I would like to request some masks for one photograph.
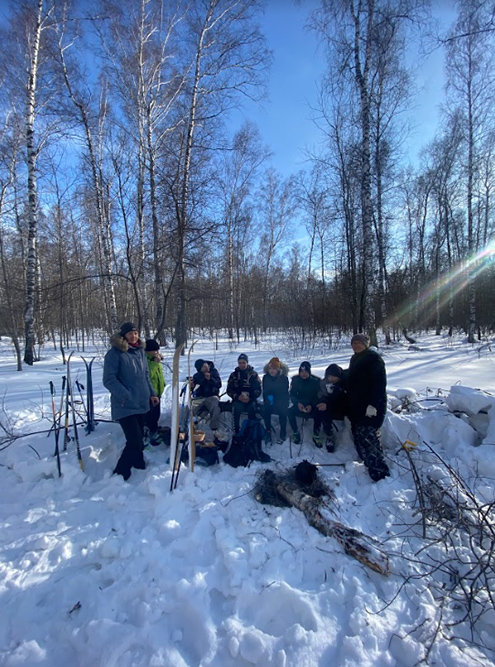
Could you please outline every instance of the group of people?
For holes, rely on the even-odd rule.
[[[247,354],[239,354],[237,366],[227,380],[227,394],[231,400],[235,434],[239,432],[241,415],[245,413],[249,419],[254,419],[261,407],[266,430],[272,433],[272,415],[278,415],[280,431],[277,443],[283,443],[287,437],[287,421],[292,429],[292,439],[295,444],[301,443],[301,433],[297,419],[313,420],[313,442],[320,449],[323,445],[322,430],[327,450],[333,452],[336,446],[336,422],[343,420],[346,415],[350,420],[356,450],[368,469],[371,479],[377,481],[389,475],[389,470],[383,455],[380,439],[380,428],[384,420],[387,406],[385,365],[382,358],[370,344],[369,338],[364,334],[358,333],[350,340],[354,353],[346,371],[336,364],[328,365],[323,380],[314,375],[309,361],[302,361],[298,373],[289,380],[289,368],[275,356],[265,365],[262,379],[250,364]],[[213,430],[218,429],[221,412],[219,398],[222,381],[213,362],[200,359],[195,362],[196,371],[189,386],[198,400],[196,414],[209,413],[211,417],[210,425]]]
[[[356,450],[366,466],[372,479],[377,481],[389,475],[389,470],[383,455],[380,439],[380,429],[386,413],[386,375],[384,362],[365,334],[357,334],[350,340],[354,353],[346,371],[336,364],[328,365],[323,380],[314,375],[309,361],[303,361],[289,384],[289,368],[275,356],[265,366],[262,380],[250,363],[247,354],[239,354],[236,367],[227,380],[227,394],[230,398],[235,433],[239,432],[242,413],[255,420],[260,410],[268,433],[272,433],[272,415],[278,415],[280,431],[277,443],[283,443],[287,437],[287,421],[292,429],[292,441],[297,444],[301,442],[301,431],[298,427],[297,419],[313,420],[313,442],[318,447],[323,447],[322,429],[327,450],[333,453],[336,445],[335,434],[336,422],[349,417]],[[132,322],[125,322],[111,340],[111,347],[104,359],[103,385],[110,391],[112,419],[120,422],[127,443],[113,472],[128,480],[132,468],[145,469],[143,454],[145,427],[151,444],[160,444],[158,433],[158,422],[160,415],[160,398],[165,387],[158,344],[155,340],[140,341],[138,330]],[[198,416],[210,414],[210,428],[215,432],[219,428],[221,415],[220,394],[222,383],[219,373],[212,361],[198,359],[195,363],[196,372],[190,380],[190,389],[195,399],[195,412]]]

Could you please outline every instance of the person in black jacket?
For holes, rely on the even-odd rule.
[[[335,431],[338,430],[335,421],[343,421],[345,414],[346,402],[345,381],[344,370],[336,364],[330,364],[325,371],[325,376],[320,382],[320,389],[318,395],[318,399],[317,408],[320,412],[324,432],[326,436],[326,449],[330,452],[334,452],[336,447]]]
[[[354,353],[351,359],[347,373],[347,390],[348,416],[350,420],[356,449],[368,469],[372,481],[379,481],[390,474],[388,466],[385,461],[380,440],[380,429],[385,417],[387,405],[385,364],[377,351],[369,347],[370,343],[368,336],[359,332],[350,340]]]
[[[317,408],[318,398],[318,394],[320,387],[320,378],[311,374],[311,365],[309,361],[303,361],[300,366],[298,375],[293,376],[291,383],[290,393],[290,397],[292,404],[288,411],[288,417],[293,433],[292,437],[295,444],[301,443],[301,436],[297,426],[297,416],[305,419],[312,418],[314,422],[313,427],[313,441],[316,446],[322,448],[322,442],[319,433],[321,425],[321,419],[320,412]]]
[[[196,372],[190,381],[190,388],[195,399],[202,399],[195,402],[194,413],[198,415],[202,413],[211,414],[210,427],[215,432],[219,427],[220,413],[219,398],[219,394],[222,383],[220,376],[212,361],[206,361],[202,359],[198,359],[195,363]]]
[[[255,419],[257,398],[261,395],[261,384],[259,376],[252,366],[249,365],[247,355],[243,353],[238,356],[238,365],[230,375],[228,380],[227,389],[227,393],[232,399],[232,407],[234,422],[234,430],[237,434],[240,429],[240,417],[241,413],[246,412],[249,419]]]
[[[286,438],[286,433],[287,413],[289,401],[289,392],[288,367],[280,361],[278,357],[274,357],[265,365],[262,383],[264,414],[265,427],[268,433],[271,433],[271,417],[273,413],[279,416],[280,434],[277,444],[282,444]]]

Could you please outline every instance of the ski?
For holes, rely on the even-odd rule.
[[[176,348],[174,353],[172,371],[171,413],[170,455],[170,466],[172,470],[172,477],[170,490],[173,490],[176,472],[181,462],[177,460],[179,456],[179,427],[180,423],[179,406],[179,367],[180,357],[184,344],[182,344]]]
[[[94,357],[88,361],[83,357],[81,357],[85,363],[86,371],[86,380],[87,402],[87,423],[85,429],[87,434],[95,430],[96,424],[94,417],[94,399],[93,390],[92,371],[92,367],[95,357]]]
[[[68,447],[68,443],[70,442],[69,429],[69,410],[70,390],[69,383],[66,378],[65,395],[65,411],[64,434],[64,441],[63,452],[67,451]],[[68,367],[68,361],[67,364]]]
[[[57,462],[57,466],[59,478],[62,476],[61,469],[60,455],[59,446],[59,429],[57,425],[57,418],[55,406],[55,390],[54,385],[52,381],[50,381],[50,389],[52,401],[53,425],[54,432],[55,436],[55,454]]]
[[[75,445],[76,443],[76,451],[78,460],[81,470],[84,470],[83,462],[82,457],[77,427],[77,420],[76,411],[74,403],[74,398],[71,385],[70,370],[70,363],[73,352],[71,352],[68,358],[67,363],[67,384],[68,390],[67,395],[70,396],[70,405],[72,417]]]

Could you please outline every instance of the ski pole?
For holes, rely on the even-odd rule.
[[[59,477],[61,477],[61,467],[59,447],[59,432],[57,428],[57,424],[55,406],[55,391],[53,381],[49,381],[52,401],[53,422],[53,426],[55,434],[55,454],[57,461],[57,466]]]

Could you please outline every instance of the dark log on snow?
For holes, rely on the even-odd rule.
[[[377,572],[384,575],[389,575],[389,560],[388,555],[370,543],[371,538],[357,530],[325,517],[320,510],[321,501],[307,494],[295,485],[287,481],[280,481],[276,487],[279,494],[291,505],[302,511],[311,525],[324,535],[335,538],[343,547],[346,554],[355,558],[360,562]]]

